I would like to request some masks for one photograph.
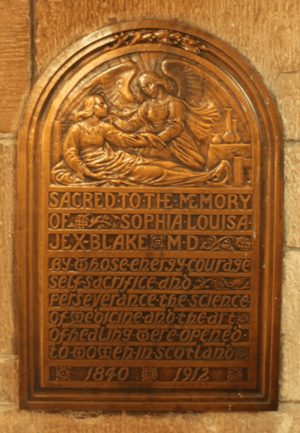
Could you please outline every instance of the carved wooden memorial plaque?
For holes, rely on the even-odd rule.
[[[89,36],[62,54],[37,82],[29,101],[19,140],[19,229],[18,258],[20,295],[21,407],[30,409],[133,410],[266,410],[276,408],[277,392],[281,267],[281,129],[274,103],[258,76],[236,52],[210,35],[176,23],[157,21],[139,21],[112,26]]]

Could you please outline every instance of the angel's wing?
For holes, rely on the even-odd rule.
[[[135,109],[138,105],[135,96],[131,93],[130,84],[132,80],[136,75],[138,71],[136,64],[132,62],[126,62],[113,67],[102,73],[90,82],[85,85],[84,88],[92,88],[96,91],[102,91],[107,99],[116,107],[121,110],[126,109]]]
[[[192,132],[198,144],[209,136],[214,123],[220,118],[219,113],[215,106],[212,102],[210,103],[201,104],[203,97],[205,80],[200,71],[196,66],[180,60],[167,59],[163,62],[161,67],[164,74],[173,80],[177,85],[178,90],[177,95],[179,97],[183,100],[187,108],[186,117],[186,124]]]
[[[84,85],[74,94],[72,96],[63,109],[60,116],[62,121],[66,120],[77,106],[88,96],[92,94],[103,93],[106,98],[119,110],[131,111],[136,109],[139,105],[135,97],[132,93],[130,88],[130,84],[133,78],[137,75],[138,69],[135,63],[129,61],[112,67],[102,73]]]
[[[200,107],[195,107],[189,106],[186,115],[186,123],[190,129],[193,133],[197,141],[200,141],[210,136],[212,127],[217,120],[219,120],[220,116],[218,111],[215,107],[213,103],[207,103]]]
[[[177,96],[183,99],[189,104],[194,106],[198,106],[201,101],[203,97],[204,90],[205,80],[200,71],[197,67],[191,64],[184,61],[172,59],[168,59],[163,61],[161,67],[163,73],[168,77],[172,79],[176,83],[177,87]]]

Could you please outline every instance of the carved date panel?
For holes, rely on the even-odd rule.
[[[63,53],[38,81],[29,100],[19,140],[19,229],[18,259],[20,296],[21,406],[29,409],[176,410],[259,410],[276,408],[277,392],[282,228],[281,217],[280,125],[272,99],[257,75],[239,55],[226,45],[203,32],[170,22],[142,21],[109,27],[90,36]]]

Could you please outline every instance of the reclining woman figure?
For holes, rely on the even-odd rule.
[[[85,100],[84,110],[76,113],[75,118],[76,124],[70,128],[63,146],[63,155],[64,159],[54,166],[51,172],[51,182],[58,185],[72,185],[137,186],[156,186],[199,185],[211,180],[213,184],[225,184],[230,182],[232,177],[230,164],[226,161],[222,161],[214,170],[200,173],[182,166],[175,162],[156,158],[147,158],[130,152],[131,148],[151,147],[162,151],[165,145],[161,138],[149,132],[139,134],[122,132],[113,125],[104,121],[108,114],[108,107],[103,97],[99,95],[92,95]]]

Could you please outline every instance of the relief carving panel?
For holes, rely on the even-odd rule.
[[[155,21],[142,21],[113,26],[97,33],[85,43],[79,43],[62,56],[41,78],[32,94],[20,135],[19,170],[20,239],[19,256],[20,296],[27,303],[20,306],[22,367],[21,407],[51,409],[166,410],[275,409],[277,397],[277,341],[279,305],[273,298],[279,299],[281,243],[281,187],[278,161],[281,142],[281,132],[273,101],[253,70],[229,47],[206,34],[177,24]]]

